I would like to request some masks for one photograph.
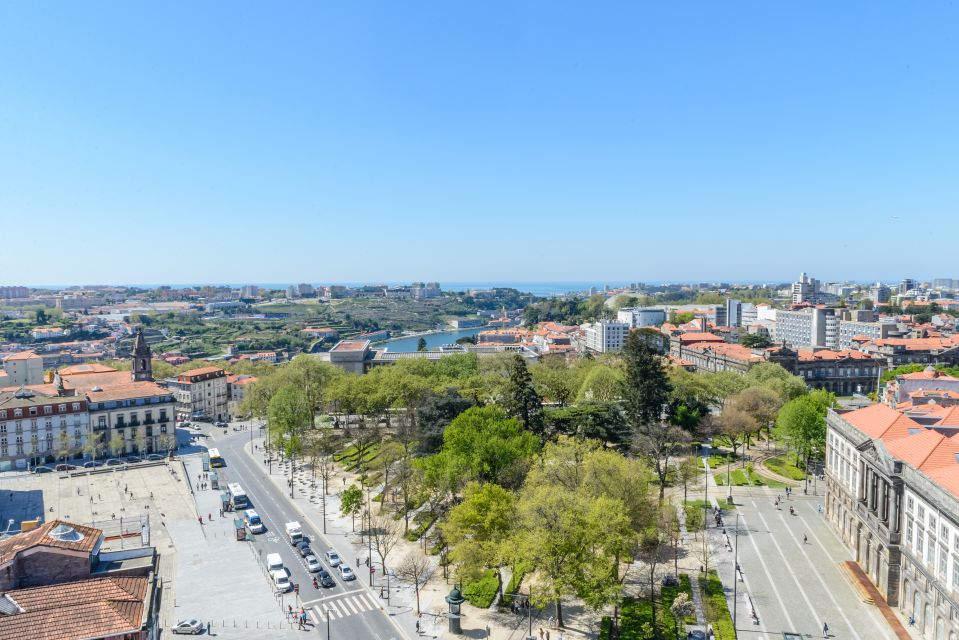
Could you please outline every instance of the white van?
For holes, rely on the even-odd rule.
[[[292,590],[293,588],[285,569],[281,569],[272,572],[272,577],[277,590],[280,592],[287,592]]]
[[[283,570],[283,562],[280,554],[276,553],[271,553],[267,555],[266,561],[268,570],[272,573],[279,570]]]

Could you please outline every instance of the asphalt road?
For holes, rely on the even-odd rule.
[[[290,574],[291,581],[300,585],[300,603],[305,606],[317,632],[326,637],[327,617],[329,617],[330,638],[360,638],[372,640],[396,640],[403,637],[401,633],[379,606],[379,599],[360,582],[364,573],[354,566],[355,557],[351,549],[337,549],[342,559],[356,571],[357,579],[344,583],[337,570],[330,567],[325,558],[325,551],[333,546],[319,531],[314,530],[297,513],[292,505],[288,494],[283,493],[257,466],[242,448],[250,441],[250,430],[235,432],[231,429],[225,437],[220,430],[213,430],[208,446],[218,447],[227,465],[221,472],[228,482],[240,482],[252,505],[264,522],[267,531],[254,536],[254,545],[263,562],[269,553],[279,553]],[[284,524],[291,521],[299,521],[315,555],[336,581],[336,587],[314,589],[312,585],[313,574],[308,572],[304,561],[286,539]],[[285,601],[297,608],[296,602],[291,593],[286,596]]]

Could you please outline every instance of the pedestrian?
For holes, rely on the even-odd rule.
[[[211,622],[208,621],[207,624],[207,635],[210,635],[211,633]]]
[[[208,521],[212,522],[212,514],[210,513],[208,513]]]
[[[829,629],[827,624],[824,621],[823,626],[823,638],[827,638]]]
[[[540,627],[539,630],[539,634],[540,640],[544,640],[544,631],[542,627]]]
[[[807,538],[806,534],[804,534],[803,539],[803,544],[805,545],[807,542]]]
[[[415,627],[417,635],[420,635],[420,622],[418,619],[415,624]]]
[[[292,617],[293,613],[292,605],[288,605],[288,616],[291,617]]]
[[[550,638],[550,633],[548,629],[545,632],[545,640],[549,640]]]
[[[202,517],[201,515],[198,519],[198,520],[202,527],[203,522]]]

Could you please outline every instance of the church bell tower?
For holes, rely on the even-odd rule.
[[[138,327],[136,331],[134,345],[132,355],[132,381],[152,381],[152,352],[145,339],[143,334],[142,327]]]

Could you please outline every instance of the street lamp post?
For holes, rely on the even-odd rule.
[[[330,640],[330,618],[331,610],[328,606],[326,609],[326,618],[327,636],[327,640]]]

